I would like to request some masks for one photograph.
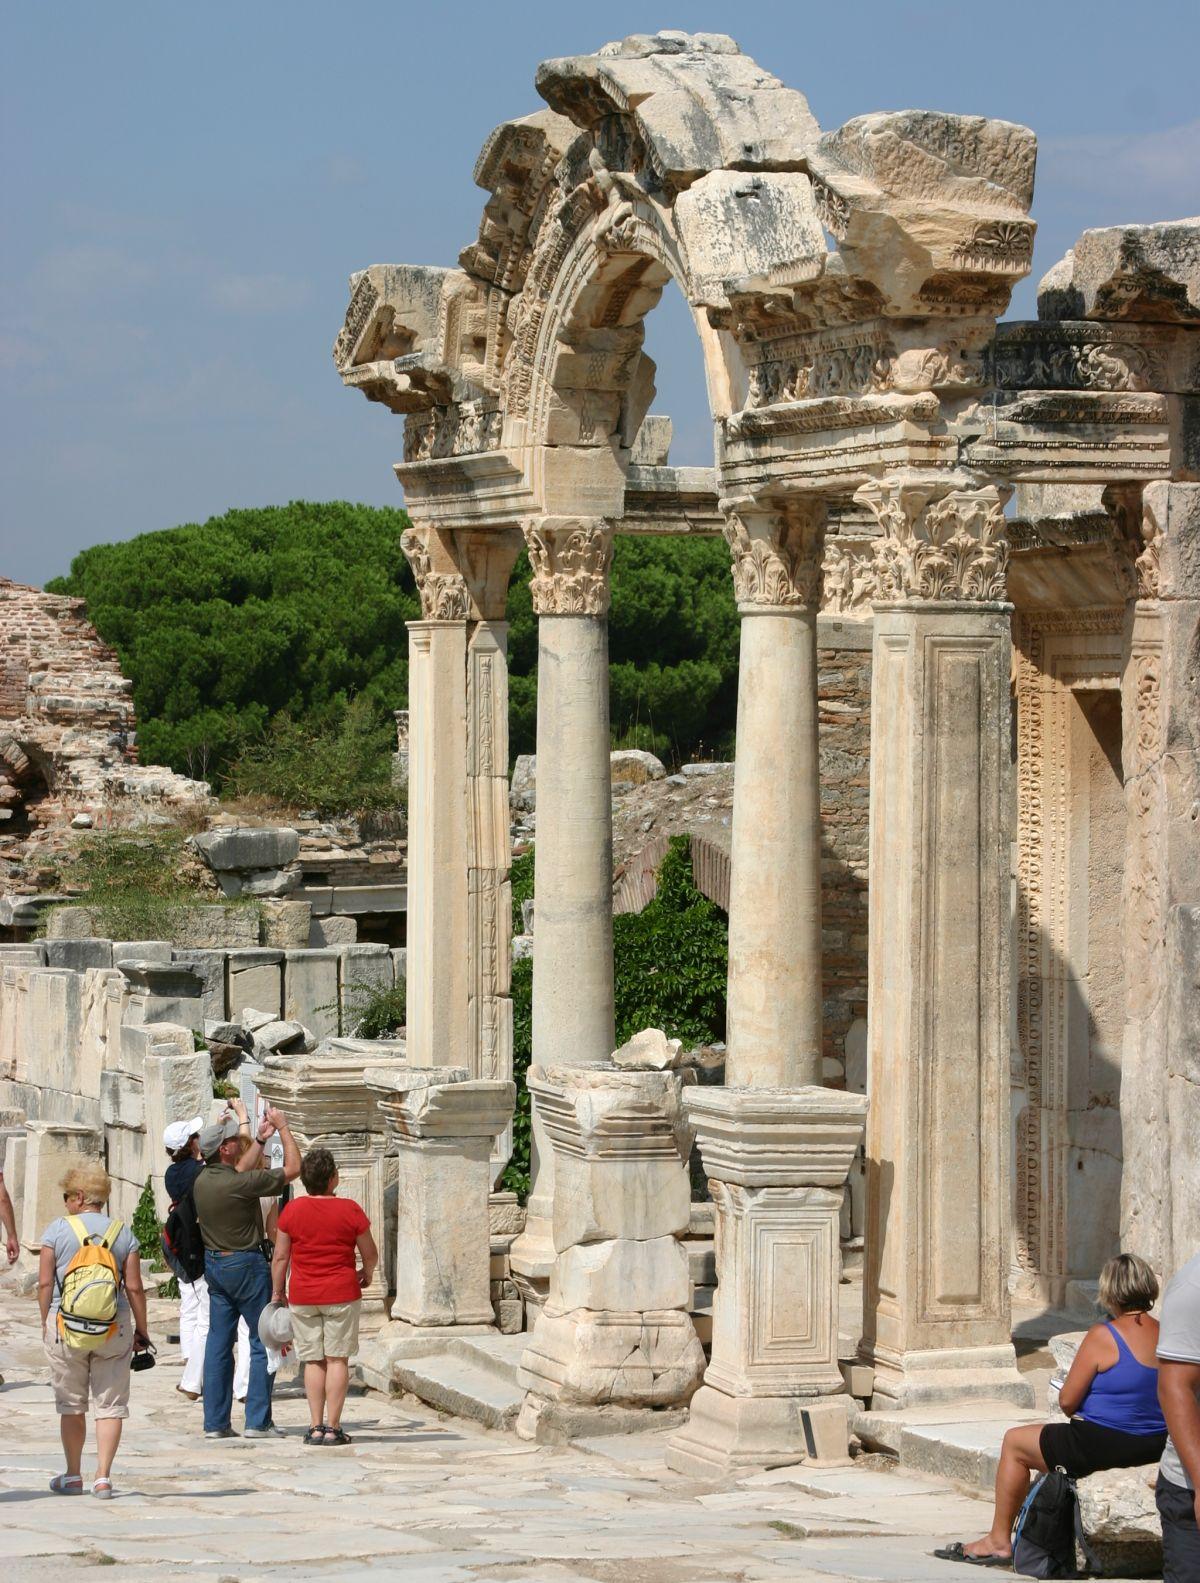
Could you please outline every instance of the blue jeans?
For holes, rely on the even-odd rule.
[[[271,1297],[270,1265],[261,1252],[257,1250],[225,1253],[205,1252],[205,1271],[209,1295],[209,1326],[204,1355],[204,1427],[206,1431],[231,1427],[235,1342],[239,1317],[245,1317],[250,1333],[250,1373],[245,1408],[245,1428],[266,1428],[271,1422],[273,1377],[268,1373],[266,1351],[258,1335],[259,1316]]]

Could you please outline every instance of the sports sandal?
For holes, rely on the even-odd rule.
[[[98,1477],[92,1485],[91,1494],[98,1499],[109,1500],[115,1498],[111,1479]]]
[[[1013,1562],[1012,1554],[1004,1555],[995,1554],[977,1555],[967,1553],[962,1542],[956,1541],[932,1552],[935,1558],[984,1567],[1012,1570]]]
[[[83,1495],[82,1475],[70,1475],[65,1473],[53,1477],[49,1482],[49,1487],[52,1492],[59,1495]]]
[[[307,1446],[323,1445],[326,1426],[322,1424],[310,1427],[303,1437],[303,1444]]]
[[[339,1427],[335,1428],[327,1426],[324,1431],[324,1438],[322,1443],[326,1446],[344,1446],[352,1443],[352,1438]]]

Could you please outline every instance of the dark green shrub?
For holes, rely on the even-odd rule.
[[[138,1242],[141,1257],[151,1269],[157,1272],[168,1269],[161,1247],[162,1225],[158,1218],[151,1180],[148,1176],[132,1218],[131,1229]],[[159,1296],[176,1299],[180,1296],[176,1277],[172,1274],[169,1280],[158,1284],[157,1292]]]
[[[404,808],[407,791],[392,781],[392,753],[396,744],[393,724],[380,722],[369,700],[359,697],[347,705],[334,706],[325,725],[294,719],[287,711],[276,716],[264,737],[243,750],[229,772],[229,788],[237,798],[262,798],[293,811],[312,810],[321,815],[374,812]]]

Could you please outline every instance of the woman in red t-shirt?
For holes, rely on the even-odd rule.
[[[303,1442],[308,1445],[345,1445],[351,1442],[339,1423],[349,1384],[348,1360],[357,1350],[361,1291],[370,1284],[379,1259],[368,1218],[357,1203],[335,1197],[340,1175],[329,1150],[315,1147],[302,1158],[301,1181],[308,1196],[291,1200],[279,1217],[272,1268],[274,1301],[290,1304],[297,1360],[302,1361],[311,1423]]]

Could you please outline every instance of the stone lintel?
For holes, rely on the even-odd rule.
[[[366,1072],[367,1085],[376,1091],[377,1103],[398,1141],[493,1139],[509,1124],[515,1102],[515,1085],[511,1082],[471,1079],[464,1068],[429,1068],[422,1071],[396,1071],[393,1077],[373,1067]]]
[[[680,1107],[681,1073],[624,1071],[613,1067],[557,1066],[533,1070],[526,1082],[535,1097],[554,1147],[561,1154],[614,1161],[686,1158],[690,1145]]]
[[[382,1133],[385,1129],[373,1091],[364,1080],[368,1066],[380,1076],[392,1070],[398,1078],[403,1069],[399,1060],[394,1067],[382,1067],[383,1052],[378,1048],[357,1052],[323,1045],[311,1054],[277,1055],[265,1060],[255,1084],[270,1102],[285,1111],[296,1130],[310,1139],[341,1133]]]

